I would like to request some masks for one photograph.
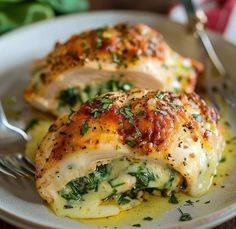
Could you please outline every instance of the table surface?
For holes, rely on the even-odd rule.
[[[167,7],[169,4],[173,4],[177,1],[175,0],[158,1],[154,0],[146,0],[145,4],[143,4],[143,0],[136,0],[134,5],[132,1],[122,0],[116,1],[118,0],[100,0],[98,1],[94,0],[90,0],[91,10],[95,10],[114,9],[131,9],[152,11],[160,13],[164,13],[167,12]],[[216,227],[213,229],[235,229],[236,227],[236,216],[235,218]],[[17,229],[17,228],[1,220],[0,221],[0,229]]]

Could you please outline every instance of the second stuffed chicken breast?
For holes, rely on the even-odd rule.
[[[202,73],[203,69],[202,64],[189,58],[182,57],[170,48],[159,33],[146,25],[142,24],[120,24],[113,26],[108,26],[84,32],[80,34],[73,35],[68,41],[63,44],[57,43],[54,49],[44,58],[35,62],[32,67],[32,74],[31,79],[25,93],[25,99],[34,106],[43,111],[50,112],[57,115],[69,110],[74,109],[95,96],[110,91],[127,91],[134,87],[157,89],[175,91],[180,91],[193,92],[198,76]]]

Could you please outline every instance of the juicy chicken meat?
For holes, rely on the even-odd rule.
[[[80,34],[74,34],[65,44],[57,43],[54,48],[45,58],[35,61],[32,67],[31,79],[27,88],[25,91],[24,96],[27,101],[40,110],[50,112],[57,115],[76,107],[97,95],[111,91],[117,91],[121,90],[126,91],[133,87],[156,89],[164,90],[193,92],[197,78],[203,71],[202,64],[189,58],[183,58],[169,47],[158,32],[143,24],[119,24],[113,27],[109,26],[84,32]]]
[[[224,145],[222,130],[218,123],[219,115],[213,108],[208,107],[204,101],[195,93],[178,93],[137,89],[126,92],[111,92],[98,97],[82,105],[78,110],[60,117],[51,127],[39,147],[36,154],[36,186],[42,198],[48,202],[57,214],[74,218],[95,218],[115,215],[122,211],[133,207],[141,202],[145,191],[154,194],[159,191],[167,195],[182,190],[192,196],[200,196],[207,192],[210,186],[221,156]]]

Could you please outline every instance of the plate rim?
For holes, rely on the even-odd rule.
[[[187,222],[181,222],[181,225],[175,226],[175,224],[164,227],[161,228],[165,229],[173,229],[178,227],[178,229],[187,229],[190,225],[193,228],[203,229],[208,228],[219,225],[220,224],[235,217],[236,215],[236,203],[234,203],[220,210],[210,213],[205,216],[200,217]],[[18,215],[0,208],[0,218],[5,221],[11,224],[19,227],[20,226],[24,226],[25,229],[29,229],[33,228],[35,229],[35,225],[38,228],[51,229],[55,229],[55,227],[46,225],[47,224],[39,224],[35,222],[33,222],[27,219],[19,217]],[[210,219],[211,220],[207,223],[205,222],[209,220]],[[8,218],[9,216],[14,218]],[[13,221],[16,220],[18,221]],[[28,224],[23,224],[26,223]]]
[[[135,15],[133,14],[141,15],[139,14],[150,16],[158,17],[168,21],[182,27],[186,26],[184,24],[167,17],[167,16],[153,12],[138,10],[127,10],[125,9],[121,10],[117,9],[119,10],[113,9],[115,10],[95,10],[86,12],[74,13],[67,15],[61,15],[54,18],[52,18],[40,21],[34,22],[35,23],[25,25],[8,32],[0,36],[0,42],[3,40],[7,39],[7,38],[15,35],[15,33],[23,32],[29,30],[34,29],[34,27],[39,27],[44,25],[45,24],[52,23],[52,24],[56,21],[62,21],[66,19],[77,17],[79,17],[85,15],[94,14],[92,15],[101,14],[111,14],[113,13],[118,14],[123,13],[130,14],[128,13]],[[226,43],[234,48],[236,48],[236,44],[233,43],[224,38],[221,34],[210,29],[205,29],[208,33],[212,34],[222,40]]]
[[[88,12],[76,13],[68,15],[61,16],[52,19],[41,21],[28,25],[18,28],[1,36],[0,39],[0,43],[9,38],[10,37],[15,36],[20,33],[26,32],[41,27],[43,27],[48,24],[52,24],[59,21],[63,21],[72,18],[78,18],[84,15],[100,15],[109,14],[131,14],[134,16],[138,15],[146,16],[150,16],[163,19],[182,27],[184,27],[184,25],[169,18],[163,15],[151,12],[144,11],[124,10],[102,10],[100,11],[92,11]],[[224,208],[201,217],[192,220],[188,222],[181,222],[181,224],[177,226],[173,225],[168,226],[163,228],[169,229],[172,228],[189,228],[189,226],[193,226],[195,228],[207,228],[218,225],[236,216],[236,202]],[[24,226],[24,228],[45,228],[52,229],[55,227],[42,224],[38,224],[37,222],[33,222],[26,218],[23,218],[7,210],[6,207],[4,210],[0,205],[0,218],[9,223],[16,226]],[[211,34],[212,34],[221,40],[228,45],[232,46],[236,51],[236,45],[230,42],[223,37],[219,34],[213,31],[207,30]]]

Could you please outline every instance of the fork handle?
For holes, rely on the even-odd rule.
[[[226,72],[213,46],[208,35],[205,30],[204,26],[207,21],[207,18],[205,14],[201,9],[197,9],[192,0],[180,0],[184,6],[187,14],[188,16],[188,28],[197,33],[198,37],[203,45],[211,61],[216,68],[222,76],[225,76]]]

